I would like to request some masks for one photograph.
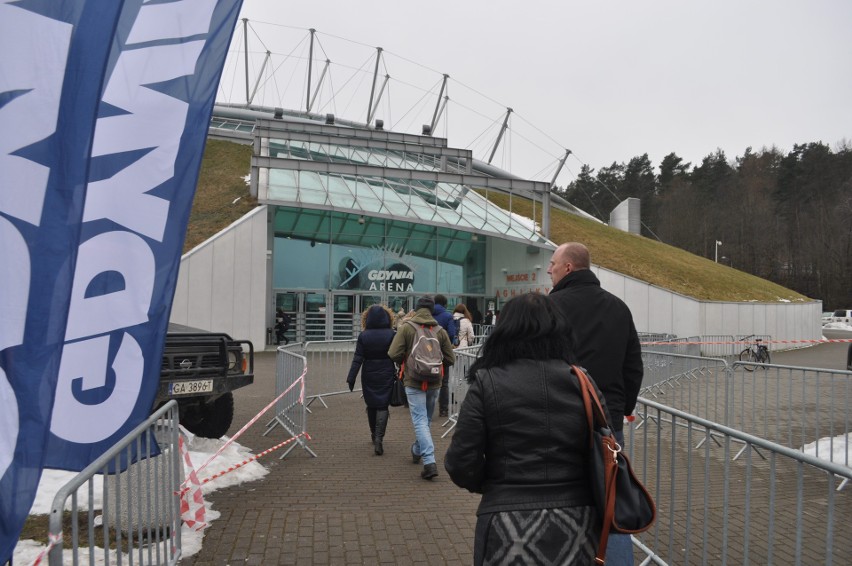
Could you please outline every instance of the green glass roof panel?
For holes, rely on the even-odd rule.
[[[350,209],[357,213],[410,217],[413,222],[422,221],[442,223],[464,231],[482,231],[516,238],[546,241],[537,233],[533,221],[515,216],[492,204],[467,186],[433,181],[386,177],[346,176],[332,173],[298,172],[279,169],[270,169],[267,197],[271,204],[310,204],[332,206],[336,209]],[[426,170],[438,170],[440,159],[430,155],[391,151],[367,147],[280,140],[269,140],[270,154],[305,160],[359,163],[395,168]],[[448,166],[464,172],[457,160],[446,159]]]

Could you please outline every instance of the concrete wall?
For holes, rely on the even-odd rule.
[[[488,259],[486,263],[486,269],[490,276],[487,282],[486,292],[493,296],[498,296],[503,300],[507,300],[519,294],[533,292],[548,293],[551,286],[550,278],[547,274],[548,263],[552,254],[552,250],[522,243],[503,241],[489,237]]]
[[[267,302],[271,300],[267,292],[267,206],[262,206],[255,209],[214,236],[182,256],[170,321],[205,330],[226,332],[234,338],[251,340],[257,349],[263,349],[266,341]]]
[[[609,225],[620,230],[639,235],[641,232],[641,201],[637,198],[631,197],[621,202],[610,214],[610,218]]]
[[[624,300],[630,307],[638,332],[670,333],[679,336],[766,334],[772,336],[773,340],[819,340],[822,336],[821,318],[822,306],[821,301],[768,303],[748,302],[742,303],[699,301],[599,267],[592,267],[603,287]]]

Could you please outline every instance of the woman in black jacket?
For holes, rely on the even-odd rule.
[[[383,441],[389,417],[388,409],[392,385],[396,372],[394,362],[390,360],[387,353],[395,333],[391,326],[394,315],[389,309],[380,305],[374,305],[362,313],[362,330],[357,340],[355,352],[347,380],[350,391],[354,389],[357,373],[361,370],[362,393],[365,402],[375,455],[383,455]]]
[[[592,564],[601,528],[588,481],[589,433],[579,384],[570,367],[573,356],[566,319],[548,296],[531,293],[510,300],[501,311],[500,321],[483,345],[481,355],[472,366],[467,377],[470,387],[462,405],[457,425],[445,459],[445,467],[454,484],[483,495],[478,509],[474,546],[474,564]]]

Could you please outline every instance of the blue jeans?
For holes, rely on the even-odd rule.
[[[405,387],[416,440],[412,448],[413,455],[420,455],[424,465],[435,463],[434,446],[430,430],[435,405],[440,389],[431,389],[425,392],[419,388]]]
[[[633,547],[630,535],[610,533],[607,543],[606,556],[606,564],[616,566],[633,566],[634,562],[633,553]],[[614,431],[615,438],[624,451],[625,450],[624,435],[623,431]]]

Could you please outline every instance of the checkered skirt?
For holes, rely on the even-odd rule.
[[[600,531],[595,508],[583,506],[546,509],[511,511],[482,514],[477,518],[474,549],[474,564],[491,566],[504,565],[576,565],[593,564]]]

